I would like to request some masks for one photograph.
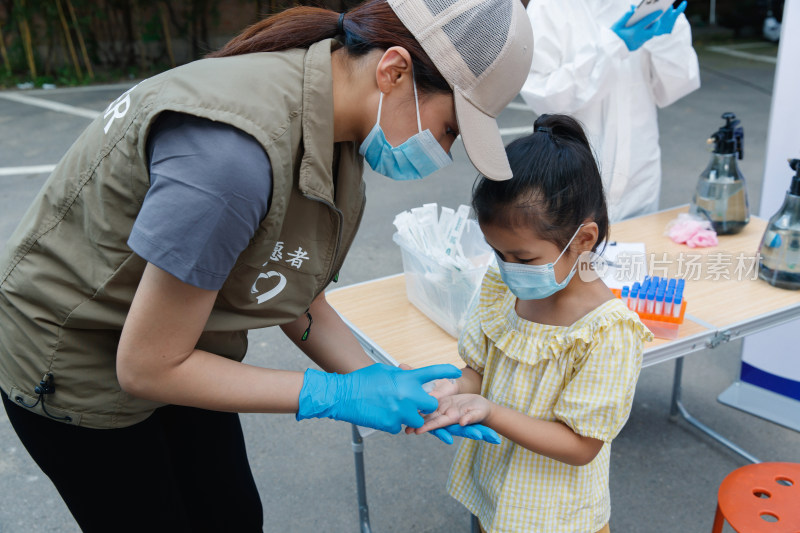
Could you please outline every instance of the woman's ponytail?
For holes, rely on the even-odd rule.
[[[318,7],[298,6],[273,15],[250,26],[216,52],[209,53],[207,57],[225,57],[257,52],[267,52],[280,51],[295,48],[308,48],[311,44],[325,39],[338,37],[339,29],[339,13]]]
[[[450,86],[437,70],[430,58],[416,39],[402,23],[385,0],[369,0],[345,13],[343,19],[340,13],[321,8],[302,6],[291,8],[267,18],[249,27],[217,51],[207,55],[207,57],[225,57],[258,52],[274,52],[297,48],[306,48],[324,39],[337,38],[351,56],[361,56],[375,49],[385,50],[393,46],[404,47],[412,57],[415,79],[421,92],[451,92]]]

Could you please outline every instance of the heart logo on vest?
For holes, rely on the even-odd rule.
[[[266,273],[260,273],[251,288],[251,294],[258,294],[257,299],[258,304],[261,304],[273,298],[281,292],[285,287],[287,283],[286,278],[280,273],[274,271],[270,271]],[[263,278],[270,279],[268,278],[278,278],[275,286],[269,290],[260,294],[256,284]]]

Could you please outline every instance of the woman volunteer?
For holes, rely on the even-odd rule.
[[[210,57],[145,80],[112,103],[82,134],[56,168],[6,246],[0,261],[0,390],[9,419],[31,456],[52,480],[84,531],[261,531],[261,506],[246,455],[237,412],[297,412],[297,419],[328,417],[397,433],[402,424],[421,427],[420,411],[433,411],[438,403],[420,388],[424,382],[461,373],[449,364],[407,371],[372,363],[325,299],[322,291],[336,276],[357,229],[364,206],[362,155],[373,169],[394,179],[418,179],[450,163],[449,150],[459,132],[474,166],[493,179],[511,178],[495,117],[518,92],[529,69],[533,43],[529,22],[519,0],[372,0],[344,15],[317,8],[295,8],[256,24]],[[325,371],[288,372],[243,365],[249,329],[276,325]]]

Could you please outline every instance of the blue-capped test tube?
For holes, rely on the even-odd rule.
[[[629,299],[627,303],[629,310],[636,311],[639,296],[640,286],[640,282],[635,282],[632,287],[629,295]]]
[[[675,293],[674,300],[672,310],[672,316],[676,318],[680,316],[682,304],[682,293]]]
[[[629,295],[629,290],[630,290],[629,286],[626,285],[622,287],[621,292],[621,300],[627,307],[628,303]]]
[[[663,314],[663,309],[665,294],[664,290],[660,288],[656,291],[655,300],[654,312],[657,316]]]
[[[668,282],[668,289],[673,289],[673,293],[676,285],[676,280],[675,278],[671,278]]]
[[[645,312],[645,310],[647,299],[647,287],[648,285],[646,280],[645,283],[640,289],[638,303],[637,301],[636,311],[640,313]]]
[[[654,313],[656,289],[652,284],[647,292],[646,311],[648,313]]]
[[[665,294],[663,313],[666,316],[671,316],[672,312],[673,301],[674,293],[674,288],[672,289],[668,288]]]
[[[676,284],[676,294],[678,293],[683,294],[685,283],[685,279],[679,279]]]

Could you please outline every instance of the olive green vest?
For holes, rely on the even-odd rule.
[[[15,402],[33,405],[39,396],[34,390],[46,372],[54,375],[55,393],[46,395],[44,407],[51,417],[70,417],[68,423],[95,428],[125,427],[145,419],[160,404],[132,397],[122,391],[116,377],[115,360],[121,329],[146,263],[125,244],[150,183],[145,150],[148,130],[161,111],[170,110],[228,123],[252,135],[264,147],[272,166],[273,190],[269,212],[223,285],[197,347],[239,361],[247,350],[247,330],[290,322],[303,314],[339,270],[357,229],[365,203],[361,160],[354,142],[334,144],[331,54],[336,41],[326,40],[307,49],[200,60],[145,80],[113,102],[82,134],[55,169],[0,255],[0,386]],[[41,401],[32,411],[45,415]]]

